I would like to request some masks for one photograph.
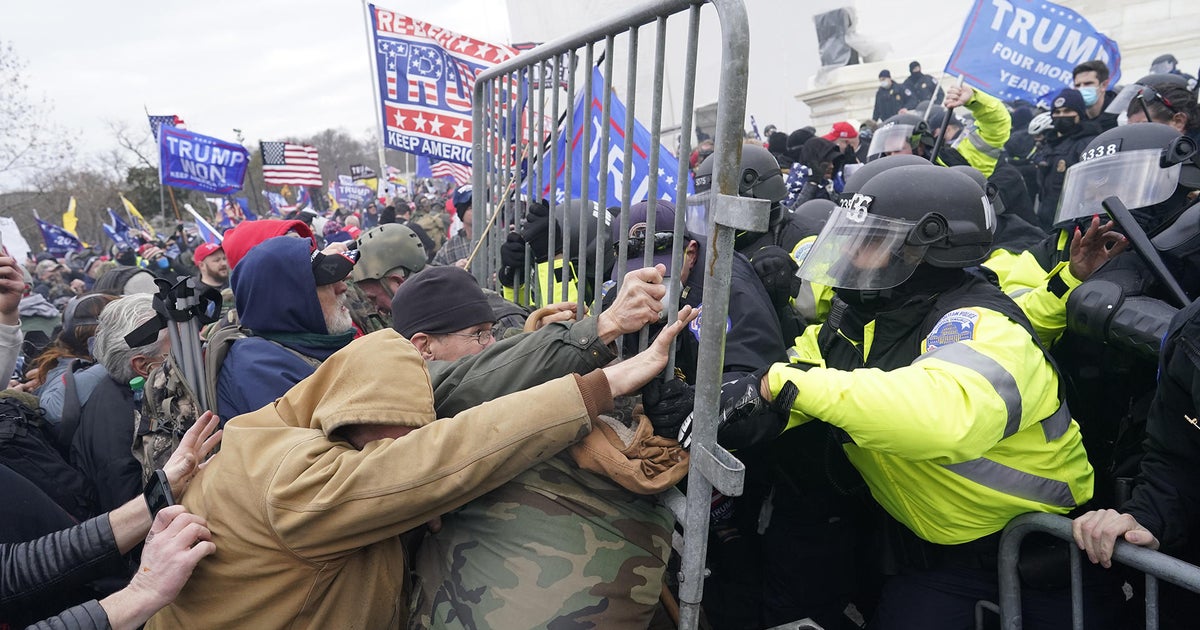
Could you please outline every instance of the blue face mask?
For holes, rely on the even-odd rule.
[[[156,264],[159,269],[164,269],[164,270],[168,268],[170,263],[164,256],[156,260]]]
[[[1083,99],[1085,106],[1090,107],[1098,101],[1099,95],[1099,89],[1096,87],[1082,87],[1078,89]]]

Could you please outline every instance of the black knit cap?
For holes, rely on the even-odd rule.
[[[459,331],[479,324],[495,322],[497,318],[482,290],[473,276],[468,272],[453,266],[428,267],[407,279],[396,291],[392,300],[393,328],[407,339],[416,333],[441,334]]]

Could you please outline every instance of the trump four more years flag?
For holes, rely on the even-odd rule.
[[[468,165],[472,164],[472,93],[478,73],[516,55],[517,51],[507,46],[491,44],[372,5],[368,5],[370,13],[371,48],[376,56],[376,78],[383,122],[385,147],[397,150]]]
[[[160,170],[162,183],[166,185],[212,193],[224,194],[239,191],[242,187],[249,154],[240,144],[228,142],[175,127],[162,126],[159,133],[160,155]]]
[[[1110,85],[1117,85],[1120,75],[1120,54],[1117,43],[1095,29],[1082,17],[1068,8],[1038,0],[977,0],[968,14],[958,41],[945,67],[947,73],[964,77],[970,84],[1005,101],[1019,99],[1044,104],[1062,89],[1073,85],[1073,68],[1084,61],[1103,60],[1110,69]]]

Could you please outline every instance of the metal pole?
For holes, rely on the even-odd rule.
[[[373,96],[374,107],[381,107],[382,101],[379,85],[376,52],[371,45],[374,40],[372,27],[374,22],[370,9],[370,4],[368,0],[363,0],[364,26],[366,37]],[[378,142],[379,177],[386,178],[387,171],[386,156],[385,128],[383,121],[383,114],[379,111],[375,111],[375,117],[379,135]]]

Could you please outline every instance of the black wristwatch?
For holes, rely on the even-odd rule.
[[[174,504],[174,500],[166,474],[162,469],[157,469],[152,475],[143,492],[150,514],[152,522],[159,511],[164,508]]]

